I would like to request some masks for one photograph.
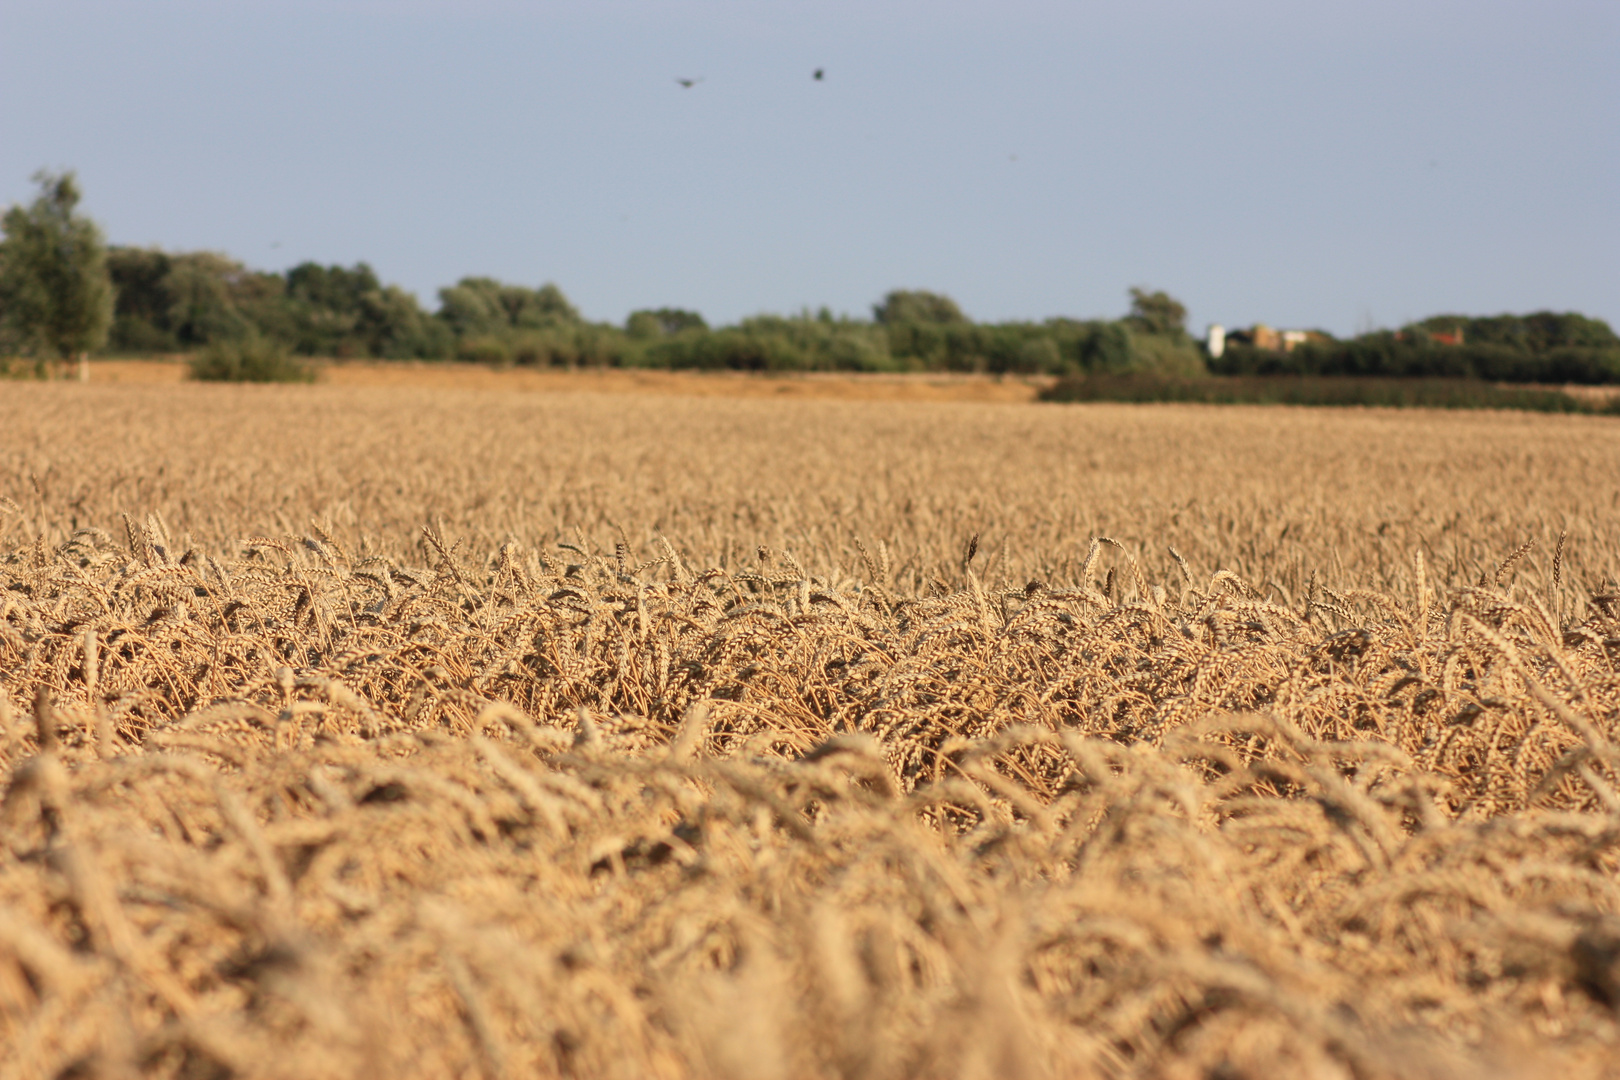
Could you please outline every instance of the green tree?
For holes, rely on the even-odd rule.
[[[107,253],[102,232],[94,222],[75,212],[81,196],[74,173],[54,174],[43,171],[33,176],[40,193],[31,206],[12,205],[0,223],[0,311],[23,338],[52,352],[65,361],[77,354],[81,380],[88,377],[87,353],[105,343],[113,317],[114,293],[107,269]]]
[[[342,357],[365,356],[397,359],[445,357],[453,351],[452,334],[446,324],[422,311],[414,295],[396,285],[383,285],[371,267],[363,262],[349,268],[305,262],[287,271],[285,311],[297,353]]]
[[[941,324],[962,324],[970,322],[955,301],[945,295],[919,290],[895,290],[888,293],[882,302],[873,308],[874,319],[880,324],[889,325],[908,323]]]
[[[239,295],[248,290],[253,275],[238,262],[224,255],[211,252],[192,252],[172,256],[163,283],[169,302],[167,324],[182,347],[190,349],[220,341],[245,337],[255,325],[239,304]]]
[[[141,353],[178,351],[179,343],[170,325],[170,308],[173,303],[166,283],[172,264],[171,256],[159,249],[114,246],[108,250],[108,269],[116,294],[115,314],[108,345],[115,351]]]
[[[450,325],[458,337],[506,333],[515,330],[537,330],[577,324],[581,321],[579,313],[555,284],[548,283],[537,289],[507,284],[487,277],[465,277],[454,286],[439,290],[441,306],[438,316]]]
[[[1133,287],[1129,291],[1132,301],[1130,314],[1125,320],[1133,330],[1143,333],[1179,338],[1185,335],[1186,307],[1163,291],[1149,292],[1143,288]]]
[[[677,308],[640,309],[631,313],[627,319],[626,332],[633,338],[640,340],[656,338],[679,333],[686,330],[708,330],[707,323],[699,313]]]
[[[1488,317],[1449,315],[1433,316],[1418,323],[1412,328],[1427,334],[1462,332],[1461,344],[1496,345],[1531,354],[1541,354],[1561,348],[1620,349],[1620,337],[1603,321],[1572,312],[1560,313],[1542,311],[1521,316],[1506,314]]]

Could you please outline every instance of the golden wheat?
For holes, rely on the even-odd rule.
[[[912,405],[295,388],[40,387],[6,391],[0,421],[0,1077],[1351,1077],[1620,1075],[1620,689],[1613,495],[1596,483],[1620,464],[1614,426],[1597,419],[1238,409]]]

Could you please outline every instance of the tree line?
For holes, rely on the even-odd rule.
[[[1199,349],[1185,331],[1183,307],[1163,294],[1135,290],[1132,315],[1122,320],[1049,319],[1043,322],[974,323],[949,297],[925,291],[895,290],[875,306],[870,320],[836,316],[827,311],[757,316],[714,328],[698,313],[676,308],[635,310],[622,325],[586,321],[555,283],[532,287],[471,276],[439,291],[437,311],[425,312],[410,292],[382,283],[369,265],[323,266],[307,262],[280,274],[250,271],[235,261],[212,253],[172,254],[152,249],[114,248],[107,255],[108,274],[116,298],[107,349],[124,353],[186,352],[251,337],[279,343],[293,354],[311,357],[446,360],[528,366],[636,366],[679,369],[894,371],[923,370],[1051,373],[1153,369],[1187,373],[1203,369]]]
[[[712,328],[699,313],[673,308],[637,310],[621,324],[587,321],[554,283],[535,287],[470,276],[438,291],[436,311],[426,311],[410,291],[382,282],[371,267],[303,263],[283,272],[256,271],[223,254],[106,245],[98,227],[76,210],[81,195],[73,175],[40,173],[35,202],[6,211],[0,243],[0,356],[81,358],[95,351],[117,355],[190,353],[204,378],[298,377],[308,372],[289,357],[464,361],[503,366],[606,366],[777,371],[946,371],[1072,375],[1335,374],[1465,376],[1504,381],[1620,381],[1620,341],[1602,321],[1552,313],[1477,319],[1449,315],[1340,342],[1323,333],[1290,352],[1236,346],[1213,358],[1186,330],[1186,308],[1165,292],[1131,288],[1129,314],[1116,319],[973,322],[950,297],[922,290],[895,290],[874,305],[869,319],[833,315],[829,310],[753,317]]]
[[[1438,315],[1395,330],[1378,330],[1340,341],[1319,333],[1290,351],[1259,349],[1247,344],[1230,347],[1208,364],[1214,374],[1265,376],[1278,375],[1472,379],[1508,383],[1599,384],[1620,382],[1620,338],[1606,322],[1577,314],[1544,311],[1522,316],[1504,315],[1485,317]]]

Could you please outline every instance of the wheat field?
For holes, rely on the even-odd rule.
[[[0,401],[0,1078],[653,1077],[681,1078],[1323,1078],[1620,1076],[1620,486],[1620,426],[1607,418],[1366,411],[793,400],[396,387],[15,386]]]

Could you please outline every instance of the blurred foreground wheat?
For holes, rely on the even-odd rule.
[[[1614,438],[1593,421],[1407,421],[1383,449],[1356,443],[1380,414],[1298,424],[1289,411],[920,409],[912,413],[664,402],[660,419],[606,398],[530,405],[552,431],[526,435],[507,404],[292,391],[114,399],[48,389],[7,415],[0,530],[0,1077],[1385,1077],[1615,1075],[1620,1046],[1620,634],[1603,488],[1579,502],[1580,466],[1612,464]],[[1119,470],[1138,492],[1138,532],[1093,539],[1083,519],[1116,479],[1075,486],[1075,458],[1163,432],[1170,452]],[[574,473],[517,514],[523,483],[508,477],[481,530],[474,500],[500,477],[506,439],[542,478],[563,459]],[[1374,471],[1297,477],[1322,437]],[[1228,486],[1183,498],[1178,487],[1222,467],[1175,444],[1225,443]],[[821,443],[786,470],[744,452],[763,424],[777,453]],[[1432,443],[1450,447],[1453,474],[1413,475]],[[212,404],[189,429],[162,425],[171,402]],[[569,423],[602,431],[604,446],[570,443]],[[441,411],[431,434],[402,403]],[[625,456],[658,456],[627,479]],[[1359,512],[1365,542],[1341,541]],[[976,442],[1010,427],[1021,443]],[[262,434],[236,448],[225,427]],[[1501,453],[1495,477],[1469,472]]]

